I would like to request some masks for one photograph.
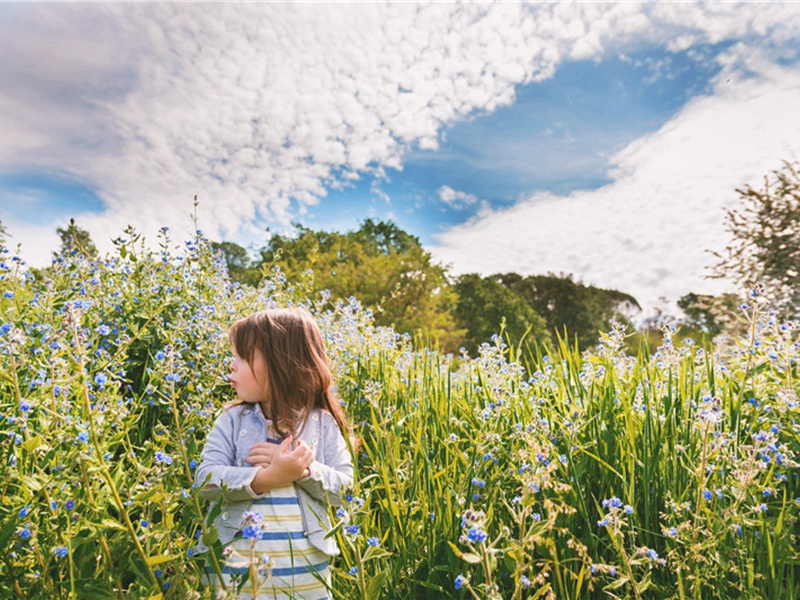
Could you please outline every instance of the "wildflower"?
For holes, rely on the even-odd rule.
[[[474,485],[480,488],[484,488],[485,486],[485,481],[475,478],[473,478],[471,482],[473,486]]]
[[[678,537],[678,529],[675,527],[671,527],[668,532],[668,535],[671,537]]]
[[[187,551],[187,555],[190,557],[194,556],[196,552],[195,548],[189,548]]]
[[[358,525],[349,525],[344,528],[346,533],[350,534],[355,536],[359,534],[360,530],[360,526]]]
[[[762,493],[764,497],[770,497],[771,495],[771,491],[768,489],[764,489]]]
[[[262,538],[262,531],[260,527],[254,524],[250,524],[245,527],[242,531],[242,537],[246,539],[253,539],[257,540]]]
[[[455,587],[456,590],[460,589],[465,582],[465,578],[463,574],[459,574],[456,578],[454,583]]]
[[[140,519],[140,526],[143,528],[148,528],[149,526],[149,524],[147,520],[142,519],[141,521]]]
[[[153,572],[153,573],[157,579],[158,577],[159,579],[163,577],[163,572],[162,570],[157,568]]]
[[[74,510],[75,505],[74,501],[70,499],[65,502],[65,508],[69,511],[71,511],[73,508]]]
[[[65,546],[58,546],[53,549],[53,553],[58,557],[63,557],[67,555],[68,553],[68,548]]]
[[[109,334],[111,330],[110,329],[107,325],[100,325],[97,329],[97,331],[100,335],[105,336]]]
[[[341,507],[337,509],[336,514],[337,518],[343,519],[346,515],[347,514],[345,510]]]
[[[625,505],[624,510],[625,513],[629,515],[634,513],[633,507],[629,505]]]
[[[648,548],[646,554],[647,552],[647,556],[651,559],[656,560],[659,558],[657,551],[653,549]]]
[[[615,567],[611,566],[613,567],[609,567],[609,574],[613,577],[615,577],[617,575],[617,571]]]
[[[531,514],[532,518],[535,521],[540,521],[541,519],[541,514],[537,512]]]
[[[166,354],[163,350],[159,350],[155,355],[156,360],[160,361],[165,359],[166,358]]]
[[[467,533],[467,536],[470,541],[476,543],[483,543],[487,537],[487,533],[481,529],[477,528],[470,528]]]
[[[606,518],[603,519],[597,522],[598,527],[607,527],[609,524],[609,520]]]
[[[523,574],[520,579],[521,584],[525,587],[531,587],[532,583],[527,577]]]
[[[354,566],[349,569],[348,573],[353,576],[357,574],[359,570],[358,567],[359,566]]]
[[[30,510],[30,505],[27,505],[20,510],[18,514],[19,518],[25,518],[28,514]]]
[[[190,469],[194,470],[197,466],[198,462],[194,459],[190,461],[189,465]]]
[[[602,500],[602,506],[605,508],[619,508],[623,506],[622,501],[618,498],[614,496],[613,498]]]
[[[761,503],[759,506],[759,510],[763,512],[765,512],[769,509],[768,508],[766,503]]]
[[[712,499],[713,495],[711,491],[707,489],[702,492],[702,494],[703,498],[708,501]]]
[[[376,537],[369,537],[367,540],[368,545],[372,547],[376,547],[380,544],[380,540]]]
[[[20,401],[19,406],[20,410],[24,413],[30,412],[29,411],[32,405],[26,400],[24,399]]]
[[[97,386],[102,389],[108,381],[108,377],[105,374],[101,373],[97,373],[95,376],[94,381]]]
[[[89,439],[88,433],[86,431],[82,431],[78,434],[77,439],[78,441],[83,443],[87,443]]]
[[[30,538],[31,533],[29,528],[31,524],[26,524],[23,529],[18,532],[19,537],[23,539],[26,539]]]

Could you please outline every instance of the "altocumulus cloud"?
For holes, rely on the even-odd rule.
[[[50,172],[86,183],[101,197],[105,211],[80,217],[102,247],[107,234],[130,222],[149,232],[164,224],[185,224],[189,198],[195,193],[202,195],[201,220],[211,235],[228,235],[290,220],[336,187],[363,176],[401,168],[408,147],[436,148],[444,125],[514,102],[515,86],[550,77],[562,60],[591,58],[652,43],[684,47],[751,36],[789,39],[798,31],[796,13],[776,5],[644,5],[615,3],[566,5],[380,4],[311,5],[253,4],[12,5],[0,25],[0,112],[0,170]],[[52,226],[10,225],[17,240],[31,237],[28,255],[52,239]]]

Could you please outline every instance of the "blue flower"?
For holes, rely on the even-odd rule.
[[[190,461],[189,466],[192,470],[196,468],[198,463],[197,462],[197,461],[193,459],[193,460]]]
[[[19,535],[22,539],[26,539],[30,538],[31,533],[29,527],[31,526],[27,523],[23,529],[19,531]]]
[[[346,512],[343,508],[341,508],[341,507],[337,509],[336,514],[337,518],[339,518],[341,519],[345,517],[347,513]]]
[[[187,555],[190,557],[194,556],[196,552],[195,548],[189,548],[187,551]]]
[[[108,382],[108,378],[105,374],[101,373],[97,373],[94,378],[94,381],[96,385],[102,389],[103,386]]]
[[[766,512],[768,509],[768,508],[766,503],[761,503],[759,507],[759,508],[762,512]]]
[[[83,443],[87,443],[89,439],[89,435],[86,431],[82,431],[78,434],[77,439],[78,441]]]
[[[487,533],[481,529],[477,528],[470,528],[467,533],[467,536],[470,541],[476,543],[481,543],[485,541],[487,537]]]
[[[147,520],[141,519],[139,525],[143,528],[148,528],[149,526],[149,524]]]
[[[632,506],[629,505],[625,505],[624,510],[625,513],[630,515],[631,513],[632,515],[634,511]]]
[[[74,509],[75,505],[74,501],[70,499],[65,502],[65,507],[67,510],[71,510]]]
[[[373,547],[377,547],[380,543],[380,540],[376,537],[369,537],[367,540],[368,545]]]
[[[19,518],[23,518],[27,516],[30,510],[30,505],[27,505],[20,510],[18,514]]]
[[[454,583],[455,587],[456,590],[460,589],[465,582],[465,578],[464,578],[463,574],[459,574],[456,578]]]
[[[242,536],[246,539],[253,539],[260,540],[262,537],[262,531],[260,527],[251,523],[242,530]]]
[[[97,329],[97,331],[100,335],[105,336],[109,334],[111,330],[110,329],[107,325],[100,325]]]
[[[160,350],[156,352],[155,356],[156,360],[160,361],[166,358],[166,353],[162,350]]]
[[[58,557],[63,557],[67,555],[68,553],[68,548],[65,546],[58,546],[53,549],[53,553]]]
[[[360,531],[360,526],[358,525],[349,525],[344,527],[345,532],[351,535],[358,535]]]
[[[655,560],[659,558],[658,553],[653,549],[647,549],[647,554],[649,558]]]
[[[603,500],[601,505],[605,508],[619,508],[623,506],[623,504],[621,500],[615,496],[611,497],[613,498]]]
[[[20,410],[24,413],[30,412],[29,411],[32,405],[26,400],[24,399],[20,401],[19,406]]]
[[[707,489],[702,492],[702,494],[703,498],[708,501],[709,500],[711,500],[713,496],[712,492],[709,490]]]
[[[163,576],[163,572],[162,570],[157,568],[157,569],[154,570],[153,573],[157,578],[162,578]]]
[[[6,298],[13,298],[13,292],[9,291],[5,291],[2,295]]]
[[[348,571],[350,575],[356,575],[358,572],[358,566],[353,566]]]

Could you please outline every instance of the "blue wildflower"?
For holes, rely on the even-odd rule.
[[[53,549],[53,553],[58,557],[63,557],[67,555],[68,553],[68,548],[65,546],[58,546]]]
[[[368,545],[372,547],[376,547],[380,544],[380,540],[376,537],[369,537],[367,540]]]
[[[70,499],[65,502],[65,507],[67,510],[71,510],[74,509],[75,505],[74,501]]]
[[[78,433],[77,439],[78,441],[83,443],[87,443],[89,439],[89,435],[86,431],[82,431]]]
[[[487,533],[481,529],[477,528],[470,528],[467,533],[467,536],[470,541],[476,543],[481,543],[485,541],[487,537]]]
[[[466,581],[463,575],[464,574],[459,574],[456,578],[454,583],[455,587],[456,590],[460,589],[465,582]]]
[[[358,566],[354,566],[349,569],[348,573],[353,576],[357,574],[359,569],[358,570]]]

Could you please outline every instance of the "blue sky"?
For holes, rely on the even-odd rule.
[[[350,230],[367,217],[391,219],[416,236],[455,272],[571,273],[584,281],[633,293],[649,310],[690,291],[718,292],[731,284],[706,279],[710,250],[725,246],[724,210],[736,204],[735,189],[800,156],[800,117],[794,107],[800,99],[800,4],[498,4],[486,5],[398,4],[318,5],[254,4],[122,4],[0,5],[0,88],[0,218],[31,264],[45,264],[58,242],[54,231],[74,216],[104,250],[129,222],[153,239],[158,228],[169,225],[178,239],[191,231],[192,196],[199,195],[201,224],[211,239],[227,239],[255,249],[264,241],[267,229],[286,232],[293,221],[315,228]]]
[[[411,150],[405,157],[402,170],[390,170],[385,178],[365,177],[355,185],[329,192],[325,200],[301,221],[312,228],[345,230],[356,228],[365,215],[364,206],[369,206],[369,216],[393,220],[428,244],[435,242],[435,235],[472,217],[480,209],[478,204],[452,206],[438,201],[440,188],[446,186],[474,196],[494,208],[510,207],[524,195],[540,191],[564,194],[582,189],[596,189],[608,183],[609,157],[636,139],[661,127],[691,98],[706,93],[720,67],[711,61],[688,57],[687,51],[671,54],[662,49],[649,49],[627,56],[614,55],[603,60],[583,60],[563,64],[551,79],[517,87],[515,103],[488,114],[480,112],[443,130],[441,147],[435,150]],[[706,47],[703,52],[719,52],[718,48]]]

